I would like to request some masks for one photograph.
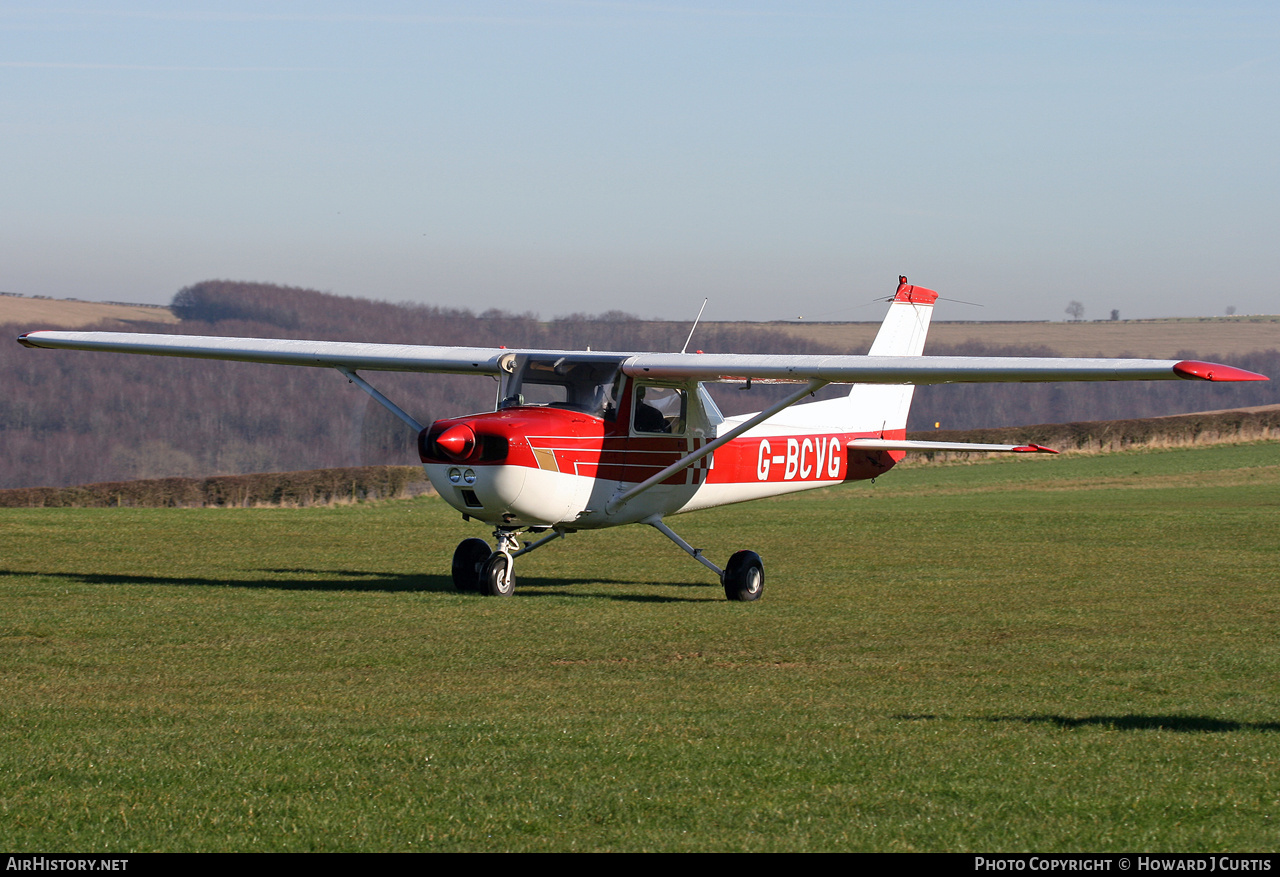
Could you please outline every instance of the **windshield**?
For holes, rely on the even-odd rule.
[[[502,409],[515,406],[547,406],[582,412],[608,420],[615,420],[617,408],[617,395],[621,377],[621,358],[584,357],[580,355],[518,356],[512,374],[506,377],[498,407]]]

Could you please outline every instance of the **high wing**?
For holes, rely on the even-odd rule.
[[[741,382],[746,381],[925,385],[956,382],[1032,382],[1196,379],[1214,381],[1268,380],[1265,376],[1230,366],[1189,360],[1011,357],[808,355],[620,353],[623,371],[632,376],[673,381]],[[584,353],[580,351],[554,351],[180,335],[102,332],[35,331],[21,335],[17,340],[26,347],[99,351],[359,370],[483,374],[499,374],[499,359],[510,353]]]
[[[693,379],[710,382],[740,382],[748,378],[763,381],[794,382],[817,380],[829,383],[890,384],[922,385],[958,382],[1038,382],[1191,379],[1218,381],[1268,380],[1265,376],[1224,365],[1188,360],[1018,357],[805,355],[645,354],[632,357],[622,366],[628,374],[658,379]]]

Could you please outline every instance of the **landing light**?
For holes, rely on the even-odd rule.
[[[476,474],[474,470],[470,469],[466,469],[462,474],[463,481],[468,484],[474,484],[476,480]]]
[[[456,484],[460,481],[462,474],[458,468],[451,468],[448,472],[448,477],[451,482]]]

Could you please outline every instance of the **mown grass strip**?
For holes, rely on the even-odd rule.
[[[455,593],[446,573],[454,544],[477,531],[432,499],[311,509],[17,509],[0,511],[0,837],[10,849],[143,850],[611,849],[840,850],[1248,850],[1274,847],[1280,662],[1274,634],[1280,614],[1280,449],[1264,445],[896,471],[875,483],[759,502],[674,520],[680,533],[715,556],[751,546],[766,558],[766,598],[756,605],[729,604],[702,569],[646,528],[580,534],[521,560],[517,597],[505,601]]]

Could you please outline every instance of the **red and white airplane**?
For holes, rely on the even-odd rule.
[[[335,368],[415,430],[424,471],[442,498],[465,516],[494,527],[495,548],[477,537],[463,541],[455,551],[451,573],[459,590],[509,596],[514,590],[514,559],[571,532],[636,523],[651,525],[720,577],[728,600],[757,600],[763,592],[764,566],[755,551],[737,551],[721,569],[669,528],[665,518],[689,511],[880,476],[911,450],[1050,452],[1037,446],[906,441],[905,426],[915,385],[942,383],[1195,379],[1213,381],[1268,380],[1264,376],[1228,366],[1197,361],[996,357],[929,357],[921,355],[937,292],[910,285],[903,276],[868,355],[790,355],[678,354],[451,347],[102,332],[30,331],[17,340],[26,347],[77,349]],[[495,410],[422,425],[370,385],[357,371],[437,372],[491,375],[499,379]],[[710,382],[754,382],[796,383],[796,390],[760,413],[723,417],[703,384]],[[853,385],[845,397],[799,404],[818,389],[830,383]],[[524,532],[544,534],[536,542],[521,543]]]

